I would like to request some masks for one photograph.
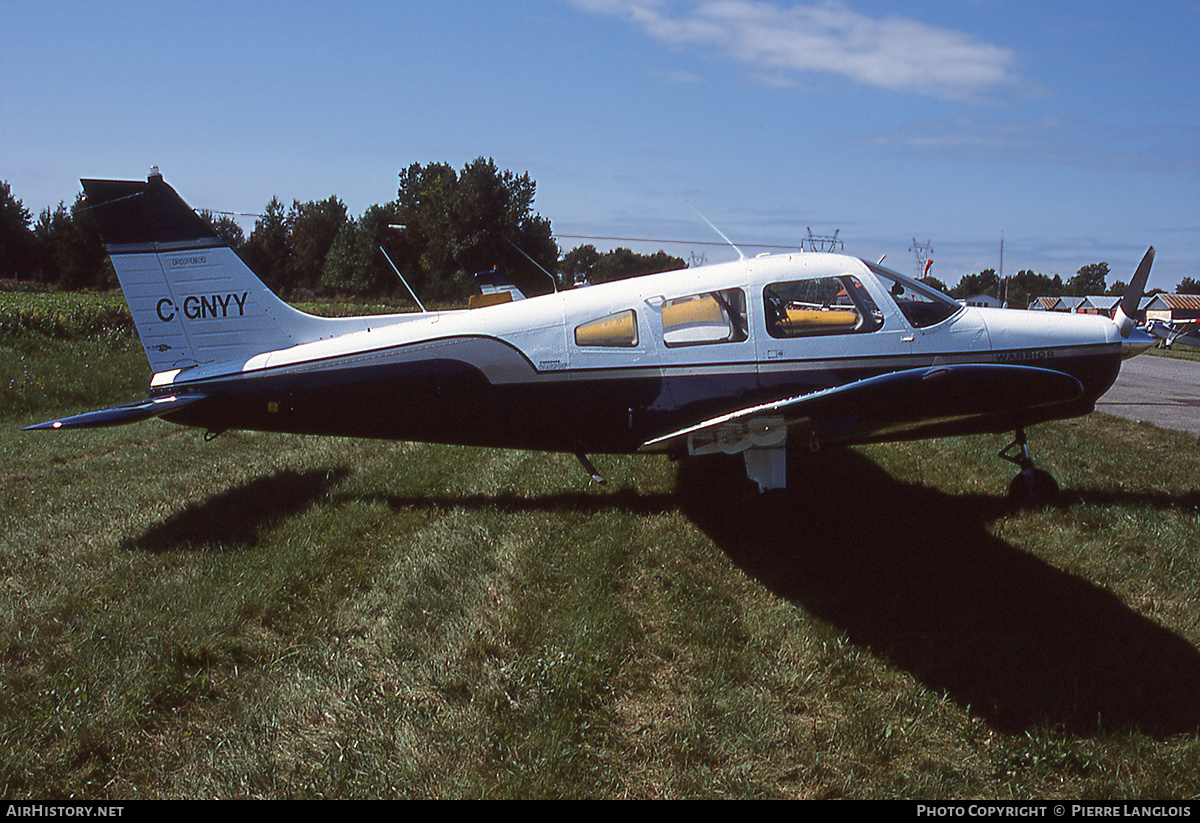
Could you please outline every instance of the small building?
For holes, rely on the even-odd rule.
[[[999,299],[993,296],[984,293],[970,296],[960,301],[963,305],[976,307],[999,308],[1003,305]]]
[[[1121,296],[1096,295],[1092,296],[1085,296],[1081,305],[1076,309],[1076,313],[1085,314],[1101,315],[1113,317],[1121,300]]]
[[[1184,294],[1171,294],[1164,293],[1153,296],[1145,306],[1145,320],[1150,321],[1158,321],[1168,323],[1184,320],[1191,320],[1200,318],[1200,295]]]
[[[1066,313],[1075,313],[1084,301],[1085,297],[1066,296],[1035,298],[1029,305],[1030,310],[1052,311]]]

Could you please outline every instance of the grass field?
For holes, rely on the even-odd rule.
[[[1200,792],[1200,455],[1195,438],[1100,415],[1031,430],[1034,455],[1063,485],[1063,500],[1041,511],[1012,511],[1003,497],[1013,467],[995,457],[1005,438],[962,438],[823,453],[792,465],[786,493],[750,495],[739,462],[597,457],[608,486],[593,486],[571,456],[244,433],[204,442],[200,433],[158,421],[91,432],[19,432],[21,424],[142,396],[149,376],[142,352],[126,330],[70,336],[23,329],[0,336],[0,717],[0,790],[5,798],[489,797],[1195,798]]]
[[[1168,349],[1151,348],[1146,353],[1155,356],[1191,360],[1200,360],[1200,350],[1190,347],[1186,345],[1178,343]]]

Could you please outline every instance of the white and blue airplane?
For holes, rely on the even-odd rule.
[[[522,299],[490,299],[482,308],[327,319],[300,312],[278,299],[155,171],[146,181],[82,180],[87,203],[98,223],[154,375],[147,400],[42,423],[30,429],[65,429],[123,424],[155,417],[217,433],[239,429],[433,442],[575,453],[592,476],[600,479],[586,455],[598,453],[742,454],[749,478],[762,490],[785,487],[787,449],[1012,431],[1016,437],[1000,455],[1022,467],[1011,491],[1032,497],[1054,491],[1053,478],[1032,466],[1024,428],[1042,422],[1088,414],[1117,377],[1121,360],[1153,344],[1132,322],[1155,252],[1148,250],[1113,318],[967,307],[921,283],[859,258],[822,252],[765,255]]]
[[[1170,349],[1176,342],[1194,348],[1200,348],[1200,320],[1186,320],[1167,323],[1160,321],[1150,321],[1144,329],[1154,338],[1156,347]]]

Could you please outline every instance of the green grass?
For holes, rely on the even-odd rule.
[[[1043,509],[1015,512],[1002,497],[1013,468],[995,457],[1004,437],[961,438],[823,453],[792,463],[787,492],[750,496],[739,462],[598,457],[609,485],[593,486],[571,456],[247,433],[213,440],[160,421],[85,432],[19,432],[18,427],[56,414],[141,397],[148,374],[136,343],[101,338],[49,342],[26,353],[37,384],[25,383],[24,406],[4,406],[0,430],[0,790],[5,798],[276,797],[550,797],[1195,798],[1200,760],[1200,461],[1193,438],[1101,415],[1031,429],[1031,448],[1064,488],[1062,501]],[[81,361],[109,379],[75,378]]]
[[[0,290],[0,337],[12,342],[36,340],[39,336],[60,340],[100,337],[110,338],[131,335],[133,330],[132,318],[121,293],[85,293],[10,291]]]
[[[1177,359],[1194,360],[1200,360],[1200,350],[1181,343],[1177,343],[1169,348],[1159,348],[1155,347],[1148,349],[1146,353],[1155,356]]]

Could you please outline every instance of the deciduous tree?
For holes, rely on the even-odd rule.
[[[390,227],[396,224],[396,208],[394,203],[370,206],[359,220],[347,220],[326,257],[320,284],[323,290],[356,295],[378,295],[401,292],[407,293],[379,249],[384,248],[393,260],[398,260],[403,241],[401,233]]]
[[[1109,273],[1109,267],[1106,261],[1084,265],[1080,268],[1075,276],[1068,281],[1067,290],[1074,296],[1103,295],[1106,289],[1106,279]]]
[[[291,294],[300,289],[310,291],[316,288],[323,272],[326,257],[347,220],[346,206],[335,195],[320,201],[294,202],[288,214],[287,223],[292,252],[285,270],[286,278],[285,288]]]
[[[1038,297],[1059,296],[1063,293],[1063,283],[1061,277],[1057,274],[1052,277],[1025,269],[1008,278],[1006,299],[1009,307],[1025,307]]]
[[[239,253],[242,258],[261,280],[278,295],[286,281],[286,270],[291,252],[291,244],[284,207],[277,197],[273,197],[256,223],[254,229]]]
[[[613,281],[642,275],[686,268],[687,264],[683,259],[669,255],[662,251],[649,255],[638,254],[627,248],[620,247],[610,252],[602,254],[591,270],[591,282],[596,283]]]
[[[240,225],[229,214],[218,214],[202,209],[198,214],[209,224],[222,240],[228,244],[236,253],[246,241],[244,232]]]
[[[0,180],[0,278],[10,278],[23,279],[31,276],[35,267],[35,237],[30,227],[32,215],[19,199],[13,196],[8,182]]]
[[[600,254],[592,244],[585,244],[577,247],[564,255],[559,264],[559,271],[564,285],[569,285],[586,281],[590,281],[590,273],[600,258]]]
[[[43,210],[34,228],[37,244],[37,257],[38,279],[47,283],[52,283],[64,289],[108,289],[117,284],[110,264],[106,262],[106,252],[95,221],[80,194],[69,211],[61,201],[54,211],[48,208]]]
[[[472,274],[499,266],[526,295],[549,292],[557,285],[546,274],[557,262],[558,250],[552,236],[550,222],[532,210],[536,186],[530,175],[499,170],[492,159],[480,157],[457,172],[447,164],[412,165],[401,172],[396,204],[398,221],[406,226],[401,251],[402,268],[416,289],[438,299],[463,298],[473,290]]]
[[[986,269],[977,274],[968,274],[963,276],[957,286],[949,293],[958,300],[982,294],[986,294],[992,297],[999,297],[1000,281],[994,269]]]

